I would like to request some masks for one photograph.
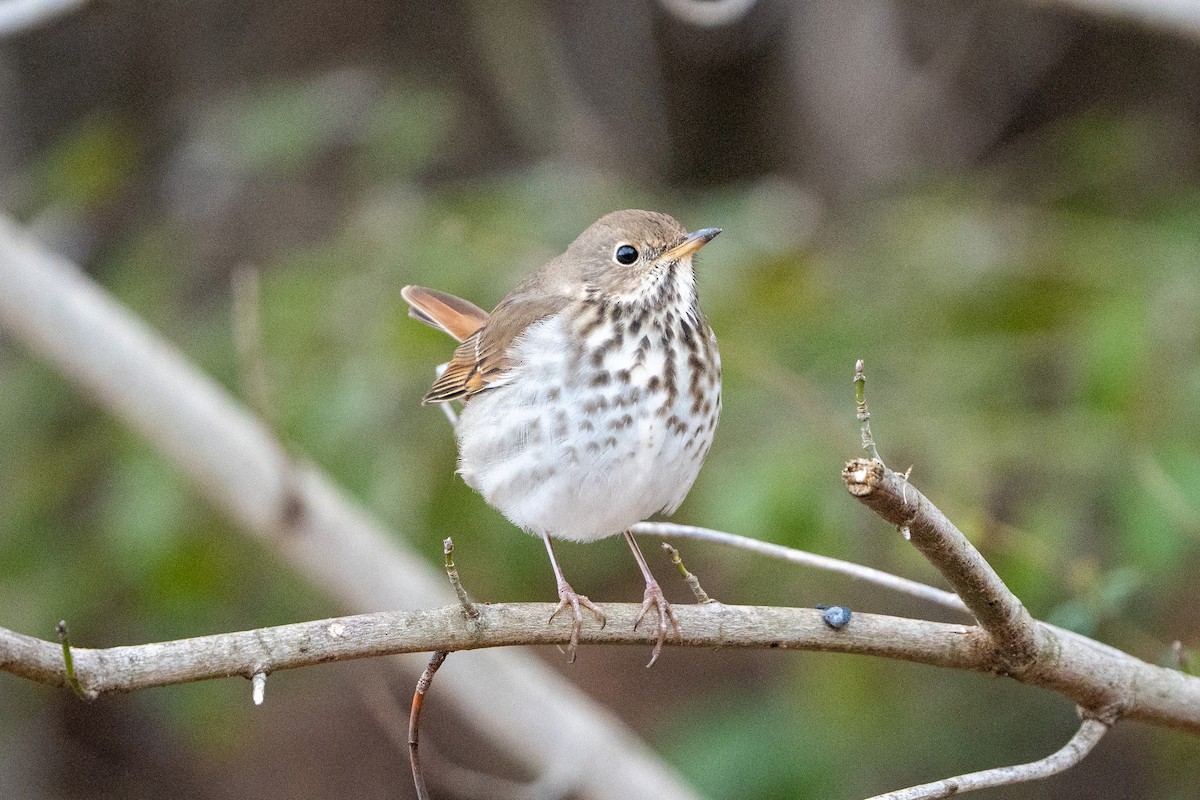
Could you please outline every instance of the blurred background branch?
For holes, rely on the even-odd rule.
[[[1141,0],[1034,0],[1038,2],[1059,3],[1067,7],[1072,7],[1083,13],[1122,19],[1171,32],[1181,33],[1193,37],[1200,36],[1200,8],[1188,0],[1155,0],[1148,2]]]
[[[49,23],[60,17],[82,8],[89,0],[0,0],[0,38],[22,33]]]

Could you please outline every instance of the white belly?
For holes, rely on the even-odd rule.
[[[501,385],[470,398],[458,422],[460,468],[464,480],[515,524],[532,533],[574,540],[591,540],[614,535],[659,511],[674,512],[694,482],[710,445],[720,407],[719,376],[703,376],[693,393],[687,352],[673,356],[679,374],[673,399],[663,388],[661,376],[666,350],[643,348],[641,363],[637,363],[638,336],[627,336],[621,346],[608,349],[600,366],[582,358],[568,347],[560,315],[534,324],[514,345],[515,362],[520,364]],[[601,372],[610,376],[602,385],[593,385]]]

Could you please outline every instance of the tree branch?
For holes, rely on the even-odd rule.
[[[867,800],[930,800],[949,797],[972,791],[1044,779],[1073,767],[1082,761],[1109,730],[1111,724],[1095,719],[1085,719],[1079,729],[1063,748],[1040,760],[1024,764],[1008,766],[967,774],[876,796]]]
[[[850,493],[893,525],[909,528],[911,540],[957,590],[993,640],[996,658],[995,671],[1028,683],[1062,692],[1093,716],[1109,720],[1125,715],[1199,734],[1200,728],[1191,720],[1200,716],[1200,679],[1175,671],[1152,666],[1105,644],[1034,620],[964,535],[931,502],[905,479],[876,460],[858,459],[847,464],[843,475]]]
[[[379,613],[330,619],[160,643],[96,649],[72,647],[76,675],[88,696],[225,677],[242,676],[370,656],[530,645],[567,644],[571,634],[571,623],[561,618],[547,625],[553,603],[477,605],[481,619],[472,621],[457,604],[437,609]],[[674,606],[683,629],[682,646],[760,648],[848,653],[899,659],[939,667],[995,674],[1002,661],[989,634],[982,628],[856,612],[845,628],[830,629],[818,610],[712,604]],[[1088,646],[1086,638],[1063,638],[1046,629],[1043,637],[1052,644],[1034,668],[1014,677],[1024,683],[1059,692],[1086,709],[1101,709],[1108,719],[1123,716],[1200,735],[1200,679],[1146,663],[1130,656]],[[66,687],[67,677],[59,644],[0,629],[0,669],[46,684]],[[579,640],[586,644],[654,644],[657,632],[632,630],[640,605],[610,602],[604,606],[609,623],[603,628],[590,621],[584,624]],[[472,662],[487,654],[480,653],[459,661]]]
[[[1040,629],[1021,602],[1009,589],[991,566],[951,521],[904,477],[894,472],[877,459],[855,459],[847,464],[843,472],[843,478],[851,494],[890,523],[907,531],[910,541],[943,575],[982,626],[993,636],[1002,660],[1001,673],[1018,675],[1030,666],[1043,648],[1049,644],[1039,638]]]
[[[547,624],[555,605],[548,603],[478,604],[479,620],[470,620],[460,604],[427,610],[373,613],[157,643],[95,649],[72,647],[76,673],[87,697],[211,679],[277,671],[337,661],[396,654],[470,650],[519,645],[565,645],[571,637],[571,622],[561,616]],[[991,671],[986,639],[976,628],[871,614],[855,614],[850,625],[836,631],[826,626],[817,610],[715,604],[675,606],[684,630],[682,644],[691,647],[749,647],[855,653],[896,658],[927,664],[986,672]],[[68,686],[60,645],[0,628],[0,669],[44,684]],[[605,603],[607,625],[586,621],[579,641],[590,644],[654,644],[657,630],[632,628],[641,606],[633,603]]]

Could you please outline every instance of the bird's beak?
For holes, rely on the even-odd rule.
[[[721,228],[704,228],[690,234],[679,244],[668,250],[661,255],[659,260],[674,261],[691,255],[721,233]]]

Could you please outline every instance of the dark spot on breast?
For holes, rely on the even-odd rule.
[[[640,317],[632,320],[629,325],[629,330],[631,334],[637,334],[641,327],[642,323]]]
[[[663,379],[667,395],[666,402],[667,406],[673,404],[678,393],[676,382],[675,353],[673,348],[669,347],[665,349],[664,358]]]
[[[637,366],[645,363],[647,353],[651,347],[649,339],[647,336],[642,336],[635,350],[634,357],[634,362]]]
[[[556,401],[560,398],[561,394],[560,388],[556,386],[549,389],[546,396],[548,401],[552,402]]]
[[[622,369],[617,371],[615,376],[617,381],[622,384],[629,384],[631,379],[631,374],[629,370],[625,369]]]
[[[636,387],[631,387],[614,399],[613,406],[617,408],[623,408],[632,406],[640,400],[640,388]]]
[[[582,419],[578,425],[578,429],[582,432],[590,432],[594,431],[594,426],[590,419]]]
[[[601,307],[579,330],[580,338],[585,339],[598,328],[603,322],[603,308]]]
[[[591,355],[591,362],[593,366],[599,367],[603,365],[604,359],[608,352],[622,344],[623,338],[620,334],[611,337],[603,342],[595,348]]]
[[[609,427],[614,430],[621,430],[632,425],[633,421],[633,416],[627,413],[622,416],[621,417],[610,422]]]
[[[618,445],[618,440],[614,437],[610,436],[605,438],[603,445],[604,447],[611,448],[615,449]]]
[[[647,383],[647,389],[651,392],[656,392],[660,390],[662,383],[662,381],[659,375],[652,375]]]
[[[583,409],[586,414],[594,414],[600,411],[607,410],[609,406],[608,400],[602,396],[588,401],[584,404]]]
[[[589,383],[590,386],[595,387],[600,387],[608,385],[611,379],[610,373],[606,371],[600,371],[595,374]]]

